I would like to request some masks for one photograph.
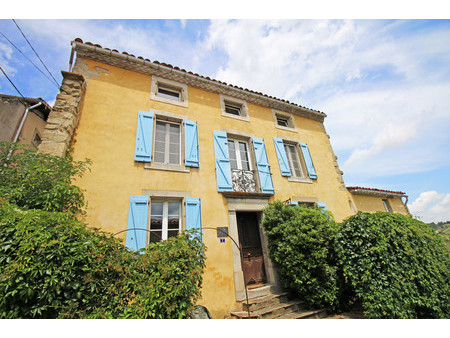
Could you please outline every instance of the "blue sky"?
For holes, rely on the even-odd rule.
[[[70,41],[78,37],[109,48],[168,63],[213,78],[291,101],[326,113],[325,125],[344,175],[345,185],[405,191],[409,198],[410,211],[425,221],[441,221],[450,219],[450,20],[331,20],[327,18],[318,20],[223,20],[218,20],[58,20],[16,19],[17,23],[58,82],[62,79],[60,70],[67,70],[70,53]],[[49,104],[54,102],[58,89],[0,34],[0,65],[24,96],[44,98]],[[11,19],[15,17],[25,17],[12,12],[0,18],[0,31],[46,74],[45,70]],[[0,73],[0,93],[18,95],[4,76]]]

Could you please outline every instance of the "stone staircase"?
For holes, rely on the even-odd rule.
[[[303,319],[322,318],[326,317],[326,311],[323,309],[315,310],[305,309],[303,302],[297,299],[292,299],[288,293],[275,291],[273,287],[269,285],[265,285],[254,289],[248,290],[248,294],[249,298],[248,303],[246,300],[242,301],[242,309],[232,311],[229,318],[240,319]],[[248,311],[250,309],[250,316],[249,318]]]

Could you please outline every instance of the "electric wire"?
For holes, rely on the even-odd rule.
[[[26,102],[24,102],[25,100],[24,96],[22,94],[14,84],[10,78],[8,76],[1,66],[0,65],[0,69],[8,80],[19,94],[23,99],[24,101],[22,101],[19,97],[19,101],[20,101],[26,106],[27,106]]]
[[[0,33],[12,46],[28,60],[40,73],[44,76],[53,84],[55,84],[50,77],[49,77],[31,60],[7,37],[6,37],[4,33],[0,31]],[[59,90],[59,86],[56,82],[56,86]]]
[[[15,24],[18,29],[21,33],[23,37],[24,37],[28,44],[31,48],[35,54],[41,62],[47,71],[55,82],[59,89],[59,85],[58,82],[53,76],[47,67],[38,54],[24,34],[19,26],[13,18],[12,20]]]

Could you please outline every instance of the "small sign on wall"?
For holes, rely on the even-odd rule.
[[[220,238],[220,243],[225,243],[225,238]]]
[[[224,237],[228,237],[228,227],[217,227],[217,237],[220,238]]]

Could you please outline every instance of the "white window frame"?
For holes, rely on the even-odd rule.
[[[274,122],[276,128],[284,130],[293,132],[297,132],[297,128],[296,127],[294,118],[292,114],[287,113],[275,110],[272,110]],[[288,126],[283,126],[278,124],[278,118],[282,119],[287,121]]]
[[[175,105],[184,107],[188,107],[188,86],[185,84],[170,80],[155,76],[152,76],[151,82],[150,99],[161,102]],[[170,91],[176,92],[180,93],[178,98],[172,98],[165,96],[158,95],[160,88]]]
[[[304,178],[306,177],[305,173],[305,169],[300,155],[298,149],[298,144],[294,144],[287,142],[283,141],[283,145],[285,149],[286,155],[288,159],[289,164],[291,173],[291,177],[300,178]],[[298,160],[297,161],[299,166],[300,174],[301,175],[296,175],[294,168],[294,160]],[[294,159],[292,157],[292,152],[287,150],[288,146],[289,147],[293,148],[294,152],[296,158]]]
[[[166,165],[181,165],[181,151],[182,153],[181,144],[181,136],[183,127],[182,123],[158,119],[155,119],[155,130],[153,152],[153,162]],[[178,144],[179,146],[178,163],[170,163],[170,125],[176,125],[179,127]],[[164,143],[165,147],[164,154],[164,162],[156,162],[156,133],[158,124],[164,124],[165,128],[164,135]]]
[[[302,151],[300,149],[300,144],[299,140],[280,135],[278,136],[283,142],[283,147],[286,145],[294,146],[296,151],[297,157],[298,157],[301,169],[301,172],[303,176],[299,177],[295,175],[291,161],[290,153],[286,151],[286,155],[288,159],[289,167],[291,172],[291,176],[287,177],[288,181],[294,182],[307,183],[313,184],[313,181],[309,177],[305,161],[303,155]]]
[[[185,144],[184,142],[185,132],[185,125],[184,121],[188,118],[186,116],[168,112],[159,110],[149,110],[154,113],[155,118],[155,122],[153,124],[152,154],[152,161],[144,164],[144,168],[149,169],[154,169],[172,171],[190,173],[190,166],[185,166],[183,157]],[[180,132],[180,159],[179,164],[174,164],[155,162],[154,157],[155,150],[156,128],[156,121],[167,122],[176,124],[180,124],[181,129]]]
[[[184,228],[183,223],[183,217],[184,213],[182,200],[178,199],[166,199],[156,197],[151,199],[150,204],[149,210],[148,225],[149,232],[147,238],[147,243],[150,244],[150,235],[152,231],[161,231],[161,237],[160,241],[168,240],[168,207],[169,203],[178,203],[179,207],[179,225],[177,230],[179,235]],[[162,226],[162,230],[151,230],[151,224],[152,217],[151,208],[153,203],[163,203]],[[174,230],[173,228],[169,230]]]
[[[238,167],[237,170],[243,170],[242,167],[242,162],[241,153],[239,149],[239,142],[244,143],[246,146],[247,159],[249,166],[248,172],[253,170],[252,159],[251,154],[250,156],[249,142],[245,140],[231,137],[228,137],[227,140],[228,144],[230,141],[234,142],[234,148],[236,157],[237,167]],[[231,155],[230,157],[230,163],[231,161]],[[236,169],[232,169],[232,170],[236,170]]]
[[[222,116],[236,119],[249,122],[249,115],[248,111],[247,102],[243,100],[228,96],[221,94],[220,95],[220,102],[221,112]],[[231,114],[226,111],[226,105],[235,107],[239,109],[240,113],[240,115]]]

